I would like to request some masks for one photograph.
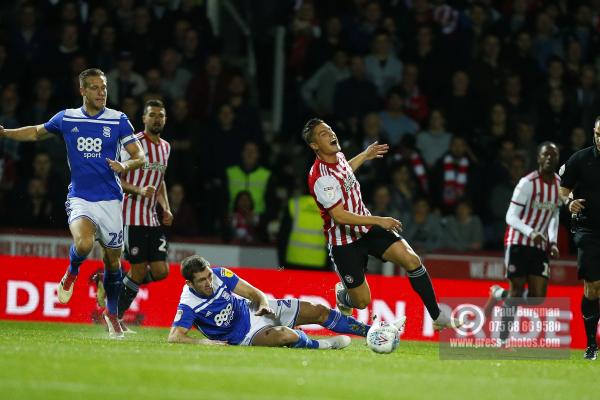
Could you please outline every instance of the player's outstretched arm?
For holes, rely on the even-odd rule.
[[[13,140],[20,141],[33,141],[42,140],[52,137],[51,133],[45,129],[43,124],[32,126],[27,126],[19,128],[13,129],[6,129],[0,124],[0,138],[5,137]]]
[[[106,160],[112,170],[118,173],[123,173],[127,171],[136,169],[141,167],[145,164],[146,160],[145,154],[139,142],[135,141],[130,143],[125,146],[125,150],[129,153],[130,157],[128,160],[121,162],[107,158]]]
[[[371,225],[377,225],[386,230],[393,231],[398,233],[402,231],[403,227],[401,222],[396,219],[390,217],[370,216],[364,216],[352,212],[346,211],[341,203],[340,203],[328,211],[330,215],[338,225],[356,225],[360,226]]]
[[[274,314],[273,310],[271,309],[269,305],[267,296],[260,290],[250,284],[246,281],[240,278],[233,291],[234,293],[251,301],[253,305],[256,305],[256,310],[255,315],[259,316],[261,315]]]
[[[355,171],[366,161],[376,158],[382,158],[387,153],[389,149],[389,145],[385,144],[380,144],[376,141],[370,145],[362,152],[350,160],[349,163],[353,171]]]
[[[167,339],[169,343],[191,344],[214,345],[225,345],[228,343],[220,341],[216,341],[208,339],[194,338],[187,336],[189,329],[174,326],[169,333],[168,339]]]

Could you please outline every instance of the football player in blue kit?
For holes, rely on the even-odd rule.
[[[83,99],[82,107],[60,111],[44,124],[13,129],[5,129],[0,125],[0,136],[19,141],[36,141],[60,134],[65,140],[71,176],[66,205],[69,226],[74,242],[70,249],[70,264],[58,287],[58,300],[65,305],[72,296],[74,283],[78,275],[80,266],[92,250],[95,238],[101,244],[105,266],[104,283],[107,299],[107,310],[103,313],[111,338],[123,338],[123,333],[117,317],[117,305],[122,277],[120,263],[123,241],[122,203],[123,195],[119,174],[143,166],[145,162],[145,154],[134,134],[134,129],[124,113],[106,107],[107,87],[105,75],[100,69],[86,69],[79,75],[80,93]],[[124,162],[117,161],[123,146],[132,158]]]
[[[254,346],[284,346],[298,348],[323,349],[340,349],[349,346],[352,340],[345,334],[322,339],[311,339],[301,330],[294,329],[294,327],[309,324],[318,324],[336,333],[351,334],[365,337],[370,326],[322,305],[291,298],[285,299],[268,299],[264,293],[239,277],[229,269],[211,266],[207,260],[197,255],[192,255],[181,262],[181,271],[186,281],[181,296],[168,341],[174,343],[203,344],[224,344]],[[194,325],[209,339],[200,339],[187,336],[189,331]]]

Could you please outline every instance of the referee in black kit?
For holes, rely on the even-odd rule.
[[[597,117],[594,125],[593,146],[578,151],[572,155],[564,165],[560,167],[559,174],[561,178],[560,196],[572,215],[572,230],[574,234],[574,241],[578,249],[578,278],[584,280],[584,292],[581,302],[581,308],[587,339],[587,348],[583,357],[588,360],[596,360],[598,351],[596,336],[598,322],[600,318],[600,167],[600,117]]]

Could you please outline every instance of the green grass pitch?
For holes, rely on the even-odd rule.
[[[383,399],[550,399],[563,398],[582,399],[598,399],[597,382],[600,362],[587,362],[581,359],[582,351],[572,351],[570,360],[546,361],[440,361],[437,343],[402,342],[397,352],[389,355],[378,355],[367,349],[362,340],[356,338],[350,348],[338,351],[326,351],[228,346],[200,346],[167,344],[165,340],[168,329],[142,328],[122,341],[110,341],[101,326],[0,321],[0,400],[62,399],[119,399],[202,399],[255,399],[259,400],[336,399],[378,400]]]

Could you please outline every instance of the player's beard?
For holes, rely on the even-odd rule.
[[[153,135],[161,135],[164,129],[164,127],[152,127],[147,131]]]

